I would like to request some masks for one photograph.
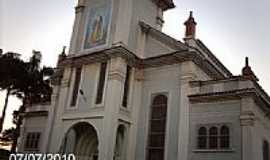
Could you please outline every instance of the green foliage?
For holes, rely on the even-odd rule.
[[[24,61],[20,58],[20,54],[10,52],[3,54],[1,50],[0,51],[0,90],[6,90],[7,92],[6,99],[0,123],[0,133],[2,128],[8,101],[8,97],[10,94],[16,96],[22,100],[22,105],[19,110],[13,113],[13,122],[16,126],[16,128],[12,128],[4,131],[1,138],[3,140],[9,141],[13,141],[12,147],[11,149],[14,153],[16,149],[17,140],[19,136],[20,131],[20,127],[22,123],[22,118],[21,113],[25,113],[25,108],[34,104],[41,103],[50,102],[51,99],[52,89],[50,82],[51,78],[54,73],[54,69],[50,67],[40,67],[41,59],[42,56],[40,52],[34,51],[29,61]]]
[[[20,59],[20,55],[16,53],[9,52],[1,55],[0,56],[0,89],[3,90],[8,90],[6,89],[14,90],[18,89],[19,81],[21,75],[25,74],[25,70],[24,69],[25,63]]]
[[[33,54],[29,61],[24,61],[21,59],[19,54],[10,52],[0,55],[0,89],[5,90],[10,89],[12,95],[16,95],[19,99],[28,100],[31,104],[36,103],[40,103],[50,101],[50,97],[52,92],[52,89],[50,83],[50,78],[54,73],[53,68],[49,67],[40,67],[41,57],[41,53],[33,50]]]
[[[16,129],[13,127],[5,130],[4,130],[0,138],[2,141],[7,142],[13,141],[15,137],[15,133]]]

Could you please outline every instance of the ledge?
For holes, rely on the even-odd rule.
[[[192,152],[199,153],[228,153],[235,152],[235,150],[233,149],[196,149],[192,150]]]

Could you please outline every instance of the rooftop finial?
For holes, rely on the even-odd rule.
[[[247,79],[255,81],[259,81],[260,80],[256,77],[255,73],[254,73],[249,65],[249,59],[247,56],[245,59],[245,66],[242,70],[242,76],[246,79]]]
[[[61,54],[64,55],[66,55],[66,46],[63,46],[63,49]]]
[[[66,58],[66,46],[63,46],[62,52],[63,53],[59,54],[58,59],[58,63]]]
[[[196,26],[197,24],[193,16],[193,11],[190,11],[188,20],[183,24],[186,26],[185,36],[184,40],[192,39],[195,38],[196,34]]]
[[[190,16],[188,17],[193,18],[193,11],[190,11]]]
[[[249,58],[247,56],[245,59],[245,66],[248,67],[249,65]]]

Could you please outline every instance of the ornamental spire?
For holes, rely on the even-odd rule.
[[[193,12],[191,10],[190,13],[188,20],[183,24],[186,26],[185,37],[184,39],[186,40],[195,38],[196,36],[196,26],[197,24],[193,16]]]
[[[242,76],[246,79],[255,81],[259,81],[259,80],[254,73],[249,65],[249,59],[247,56],[245,59],[245,66],[242,70]]]

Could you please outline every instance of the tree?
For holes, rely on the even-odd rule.
[[[50,78],[54,73],[54,69],[50,67],[40,67],[41,59],[41,53],[33,50],[33,54],[29,62],[27,62],[25,66],[26,74],[22,75],[18,84],[19,91],[17,89],[16,96],[22,100],[22,104],[19,109],[17,113],[15,111],[14,115],[14,119],[13,119],[16,125],[14,141],[13,142],[11,152],[15,152],[16,150],[17,140],[20,135],[20,127],[22,123],[23,117],[23,113],[24,113],[27,106],[30,106],[38,103],[42,103],[47,102],[51,100],[52,88],[50,84]]]
[[[20,55],[16,53],[10,52],[8,52],[4,54],[3,55],[1,50],[0,59],[0,91],[4,90],[6,91],[6,95],[4,103],[4,106],[2,111],[2,115],[0,119],[0,132],[2,132],[3,125],[7,107],[8,106],[9,96],[17,91],[18,87],[19,78],[20,74],[24,74],[23,66],[25,65],[23,61],[20,59]]]
[[[54,73],[54,69],[50,67],[40,67],[41,59],[42,56],[40,52],[36,51],[33,51],[33,55],[31,56],[30,60],[26,62],[21,60],[19,54],[11,53],[2,54],[0,58],[0,88],[3,90],[7,90],[6,100],[2,118],[2,120],[5,116],[5,111],[7,107],[8,99],[9,95],[14,95],[18,97],[18,98],[22,100],[22,104],[19,109],[19,110],[14,112],[13,116],[13,122],[15,123],[16,127],[14,131],[14,137],[11,151],[14,152],[16,151],[17,140],[20,135],[20,127],[22,123],[23,118],[23,114],[27,106],[30,106],[34,104],[47,102],[51,100],[52,88],[50,84],[50,78]],[[3,124],[3,120],[0,125]]]
[[[4,130],[0,138],[3,142],[9,142],[13,141],[13,140],[15,136],[15,129],[16,128],[12,127],[11,128]]]

